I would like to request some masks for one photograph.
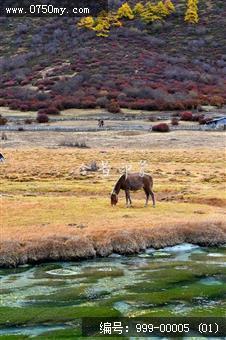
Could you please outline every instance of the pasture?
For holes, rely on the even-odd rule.
[[[194,132],[178,131],[166,135],[150,134],[145,133],[133,136],[126,136],[121,133],[111,132],[111,137],[106,137],[107,132],[91,133],[83,136],[88,142],[88,149],[58,147],[59,137],[52,138],[52,146],[47,145],[51,136],[46,132],[31,133],[34,141],[24,147],[23,138],[29,132],[9,133],[9,138],[2,151],[7,161],[1,164],[0,171],[1,205],[2,226],[1,233],[1,264],[10,265],[51,259],[68,258],[80,258],[98,255],[108,255],[114,251],[121,253],[129,253],[136,252],[149,246],[159,247],[189,241],[208,245],[225,242],[225,207],[226,203],[225,180],[225,134],[218,132]],[[156,199],[156,209],[152,208],[151,203],[145,208],[145,196],[143,191],[132,193],[133,208],[125,208],[125,192],[120,192],[118,206],[111,208],[109,195],[121,172],[121,168],[127,164],[131,165],[133,171],[139,171],[139,162],[146,159],[147,165],[145,170],[153,176]],[[96,161],[100,171],[80,173],[80,166]],[[108,162],[110,169],[109,176],[104,176],[101,167],[102,161]],[[122,142],[122,137],[125,143],[115,149],[115,141]],[[166,141],[174,138],[174,147]],[[163,138],[159,146],[153,141]],[[40,140],[35,148],[34,140]],[[99,138],[99,144],[94,142]],[[142,143],[145,138],[147,143]]]

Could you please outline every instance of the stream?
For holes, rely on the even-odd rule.
[[[160,316],[213,316],[226,317],[226,245],[219,248],[205,248],[190,244],[182,244],[173,247],[169,247],[159,250],[147,249],[145,253],[132,256],[125,256],[114,254],[106,258],[100,258],[77,262],[66,262],[46,263],[34,266],[30,265],[21,266],[15,269],[0,269],[0,339],[12,335],[14,339],[25,339],[35,337],[41,337],[47,339],[56,339],[77,337],[81,336],[81,317],[92,316],[113,316],[139,317]]]

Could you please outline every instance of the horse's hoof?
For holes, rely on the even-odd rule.
[[[153,209],[154,208],[157,206],[153,205]]]

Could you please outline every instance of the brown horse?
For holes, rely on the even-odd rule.
[[[118,195],[121,189],[125,191],[126,200],[126,204],[128,208],[130,205],[131,207],[132,203],[130,196],[130,191],[136,191],[140,189],[143,189],[146,195],[146,201],[145,206],[149,205],[148,204],[149,196],[151,195],[152,200],[153,204],[153,207],[155,207],[155,198],[154,194],[152,190],[153,185],[153,181],[152,177],[146,174],[142,175],[138,173],[134,173],[130,174],[125,174],[121,176],[115,185],[113,190],[111,194],[111,205],[114,206],[117,204],[118,200]]]

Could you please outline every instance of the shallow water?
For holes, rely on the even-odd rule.
[[[125,256],[113,255],[107,258],[78,262],[49,263],[36,266],[22,266],[16,269],[0,269],[0,286],[1,290],[0,307],[0,338],[10,334],[19,335],[13,338],[23,339],[43,335],[45,339],[52,338],[72,337],[81,335],[79,317],[90,316],[220,316],[226,316],[226,247],[216,248],[203,248],[188,244],[184,244],[159,250],[149,249],[144,253],[134,256]]]

